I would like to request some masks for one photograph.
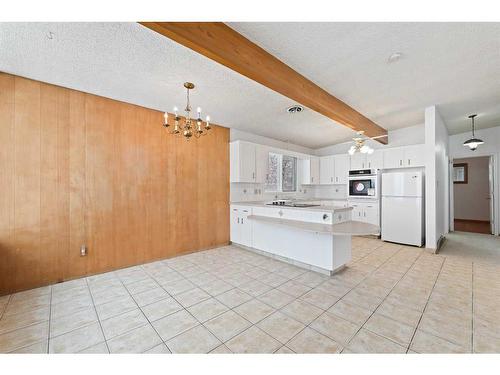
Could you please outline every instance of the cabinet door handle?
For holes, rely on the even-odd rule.
[[[240,224],[240,218],[238,218],[237,221],[238,224]]]
[[[314,182],[314,177],[311,177],[311,182]]]
[[[331,182],[333,182],[333,177],[331,177]]]
[[[399,165],[402,166],[402,160],[400,158],[399,163]]]
[[[241,224],[243,224],[243,218],[241,218]]]
[[[365,213],[364,211],[363,216],[366,217],[366,212]]]
[[[409,158],[408,160],[408,165],[412,164],[411,163],[411,160]]]
[[[252,177],[255,181],[255,172],[252,173]]]

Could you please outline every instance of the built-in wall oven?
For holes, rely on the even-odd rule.
[[[348,188],[348,196],[350,199],[355,198],[360,198],[379,199],[379,176],[377,170],[371,169],[366,169],[362,170],[353,170],[349,171]]]

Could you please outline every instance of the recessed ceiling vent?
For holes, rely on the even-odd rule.
[[[305,108],[299,105],[294,105],[292,106],[287,108],[287,112],[291,114],[294,114],[301,113],[304,109]]]

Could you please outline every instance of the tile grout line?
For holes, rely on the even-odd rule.
[[[428,305],[435,287],[437,283],[445,264],[447,258],[443,256],[443,260],[440,268],[432,287],[421,315],[419,320],[414,330],[411,338],[407,348],[406,352],[407,354],[410,349],[412,344],[415,336]]]
[[[211,350],[213,350],[226,343],[228,341],[239,334],[245,331],[253,326],[252,322],[248,322],[252,325],[239,333],[225,341],[220,340],[216,335],[189,311],[188,308],[213,298],[229,309],[209,319],[210,320],[214,319],[227,312],[232,311],[242,318],[248,321],[231,308],[215,298],[217,297],[212,295],[198,285],[194,283],[195,288],[187,290],[189,291],[197,288],[202,290],[210,296],[210,297],[193,305],[188,307],[184,307],[180,301],[176,299],[174,295],[170,294],[161,284],[159,284],[155,277],[148,272],[148,271],[143,269],[145,273],[152,278],[157,285],[162,289],[183,308],[179,312],[183,310],[191,316],[202,326],[210,332],[215,338],[222,343],[215,348]],[[188,329],[177,334],[169,338],[167,341],[179,336],[184,333],[194,328],[194,327]],[[159,334],[154,327],[150,321],[150,324],[156,332],[162,341],[167,347],[171,351],[167,344]],[[219,295],[235,289],[239,289],[231,284],[227,283],[234,287],[229,290],[218,294]],[[177,312],[173,312],[173,313],[165,315],[164,317],[158,319],[158,320],[176,313]],[[181,274],[182,278],[191,282],[188,278]],[[226,282],[225,281],[216,277],[218,281],[219,280]],[[142,309],[140,306],[139,308],[142,313]],[[198,266],[194,263],[190,262],[196,266]],[[149,320],[146,316],[146,318],[149,323]],[[204,270],[204,272],[211,272]],[[178,294],[185,293],[182,292]],[[242,304],[235,307],[242,305]]]
[[[404,348],[404,346],[397,342],[378,333],[374,332],[368,328],[364,328],[369,319],[375,314],[378,309],[386,300],[390,294],[394,289],[408,273],[421,257],[423,253],[422,251],[415,259],[397,282],[393,286],[388,293],[377,306],[369,316],[365,320],[360,327],[356,332],[350,339],[347,345],[347,348],[351,342],[354,338],[363,328],[376,335],[387,339],[391,341]],[[398,253],[405,248],[402,247],[398,252]],[[397,253],[393,255],[395,256],[397,254]],[[389,260],[388,259],[384,264]],[[383,265],[382,264],[379,268]],[[384,316],[386,315],[381,314]]]
[[[7,308],[10,303],[12,298],[13,298],[13,294],[9,294],[8,297],[7,303],[5,304],[5,308],[4,306],[0,315],[0,320],[4,318],[3,317],[5,313],[7,310]]]
[[[49,309],[49,315],[48,328],[47,347],[47,354],[49,354],[50,350],[50,341],[51,333],[52,307],[53,288],[51,285],[50,290]]]
[[[138,308],[160,339],[170,352],[172,352],[163,339],[144,312],[126,286],[118,275],[115,275],[121,284],[127,292],[129,296],[136,304]],[[141,270],[145,272],[149,276],[150,276],[158,286],[168,294],[166,295],[173,297],[164,289],[161,286],[156,280],[156,279],[151,276],[148,271],[144,270],[143,265],[140,265]],[[144,326],[136,327],[135,328],[114,337],[118,337],[128,333],[136,329],[143,327]],[[152,349],[158,345],[152,347],[143,351],[143,353],[148,350]],[[150,304],[160,301],[164,299],[156,301]],[[106,343],[108,341],[105,336]],[[113,336],[110,340],[114,338]],[[151,305],[149,304],[144,306]],[[163,298],[165,299],[169,297]]]
[[[351,288],[350,290],[345,293],[331,306],[323,311],[322,316],[326,312],[339,301],[358,286],[366,279],[381,267],[402,250],[402,246],[400,249],[390,256],[381,264],[368,274]],[[284,345],[288,347],[287,344],[289,344],[293,339],[307,328],[309,328],[322,335],[328,338],[338,344],[342,346],[342,351],[347,347],[341,344],[313,328],[309,326],[320,317],[319,316],[308,324],[296,334],[289,339]],[[378,248],[382,246],[380,245],[364,257],[360,258],[360,260],[366,257],[375,252]],[[358,333],[361,328],[353,335],[351,339]]]
[[[229,311],[231,311],[249,323],[250,323],[250,326],[246,328],[242,331],[237,333],[233,336],[224,341],[221,341],[221,344],[216,347],[215,349],[220,346],[223,345],[231,351],[227,346],[226,343],[235,337],[241,334],[251,328],[254,327],[262,331],[262,330],[256,325],[267,317],[267,316],[263,318],[256,323],[251,322],[246,319],[239,314],[234,309],[252,300],[256,300],[272,308],[277,311],[279,310],[261,301],[258,297],[272,290],[277,289],[268,284],[262,283],[271,288],[270,290],[262,293],[256,296],[249,294],[242,290],[238,286],[234,286],[234,284],[228,283],[230,285],[234,287],[229,290],[218,294],[219,295],[237,289],[249,295],[252,298],[248,301],[246,301],[233,307],[228,306],[223,303],[216,298],[217,295],[212,295],[200,286],[195,284],[197,288],[204,290],[210,297],[215,299],[226,307],[228,308],[228,310],[217,315],[209,319],[210,320],[214,319],[219,316]],[[184,310],[192,316],[197,321],[215,337],[219,339],[209,328],[205,326],[206,322],[202,322],[189,312],[188,308],[186,308],[172,295],[170,296],[182,306]],[[260,269],[278,276],[284,277],[274,272],[270,271],[258,266],[243,262],[244,263],[250,266]],[[304,285],[294,279],[289,279],[285,277],[287,280],[277,286],[280,286],[290,281],[294,281],[302,285]],[[156,283],[170,295],[157,281],[149,272],[145,270],[145,272],[153,278]],[[169,340],[180,335],[190,330],[186,330],[170,338]],[[247,283],[249,283],[260,280],[255,279],[250,276],[249,277],[253,279]],[[278,343],[282,344],[280,348],[285,345],[280,342],[280,341],[273,337]],[[227,283],[227,282],[215,276],[217,280],[223,281]],[[300,277],[303,273],[307,272],[307,270],[300,275],[297,275],[296,278]],[[189,279],[182,275],[184,279]],[[272,336],[267,333],[263,331],[265,333],[272,337]],[[203,271],[211,273],[205,270]],[[198,303],[201,303],[205,301],[202,301]],[[166,316],[171,315],[170,313]],[[237,264],[233,262],[232,264]],[[282,292],[286,294],[288,293]],[[198,304],[193,305],[193,306],[197,305]]]
[[[106,338],[102,325],[101,320],[98,313],[97,314],[97,309],[95,303],[91,288],[90,287],[87,276],[85,279],[85,281],[87,286],[92,302],[92,306],[96,315],[104,340],[104,342],[108,351],[108,353],[111,353],[109,349],[109,347]],[[88,347],[81,350],[83,350],[87,349],[92,346],[90,346]]]

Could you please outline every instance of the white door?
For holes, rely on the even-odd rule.
[[[313,184],[319,184],[320,180],[320,167],[319,158],[317,157],[311,157],[310,162],[310,183]]]
[[[382,176],[382,196],[399,196],[422,197],[422,173],[418,171],[416,172],[404,172],[384,173]]]
[[[351,212],[351,219],[354,221],[364,221],[363,218],[363,212],[364,210],[358,205],[352,205],[353,209]]]
[[[334,184],[347,184],[348,179],[349,167],[350,160],[349,155],[335,155],[334,160]]]
[[[256,178],[255,168],[256,166],[256,149],[255,145],[250,143],[240,142],[239,148],[239,153],[240,161],[239,165],[240,169],[239,174],[240,178],[240,182],[255,182]]]
[[[334,160],[333,156],[325,156],[319,158],[320,168],[320,184],[333,184],[334,182]]]
[[[252,225],[251,221],[248,220],[248,216],[250,215],[249,209],[245,208],[241,209],[240,208],[240,213],[239,217],[240,223],[240,239],[241,239],[240,243],[245,246],[252,247]]]
[[[364,215],[364,221],[371,224],[379,226],[380,225],[379,218],[379,212],[378,208],[375,204],[373,205],[369,204],[365,206],[363,217]]]
[[[240,243],[241,239],[240,238],[241,231],[240,230],[241,227],[239,223],[240,223],[239,214],[239,209],[235,207],[231,208],[230,217],[230,238],[231,242],[238,243]]]
[[[403,148],[393,148],[391,149],[387,149],[383,151],[384,165],[384,169],[400,168],[404,167],[403,160],[404,162],[404,152]]]
[[[381,151],[375,151],[371,154],[366,155],[366,167],[369,169],[382,169],[384,168],[383,161],[383,152]]]
[[[269,150],[266,146],[257,145],[256,148],[256,171],[255,169],[256,176],[255,183],[265,183],[268,169]]]
[[[405,151],[404,164],[405,167],[418,167],[425,166],[425,152],[424,145],[414,145],[405,147]]]
[[[364,169],[366,168],[365,163],[366,165],[366,154],[357,153],[355,154],[350,156],[350,170],[357,170]]]
[[[489,194],[490,216],[490,231],[493,235],[495,232],[495,223],[496,219],[495,214],[495,205],[494,172],[494,162],[493,157],[490,156],[489,161]]]
[[[381,236],[382,240],[387,241],[418,246],[422,246],[422,239],[423,235],[422,226],[422,198],[414,197],[382,197],[382,207]]]

